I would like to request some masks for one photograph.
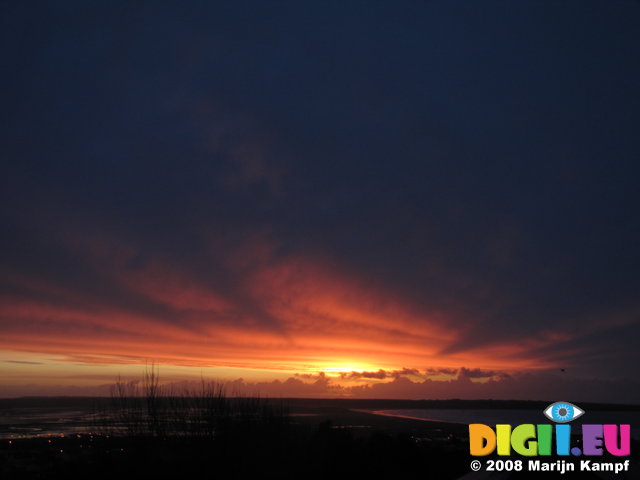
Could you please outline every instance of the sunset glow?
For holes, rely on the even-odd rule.
[[[302,258],[274,261],[268,246],[237,246],[244,253],[242,265],[228,264],[226,268],[240,279],[233,296],[165,260],[152,258],[139,268],[128,267],[139,251],[136,247],[101,241],[73,244],[76,254],[135,302],[127,307],[109,304],[67,288],[38,279],[16,277],[13,281],[29,294],[2,296],[2,313],[7,323],[0,342],[6,367],[2,383],[16,389],[34,382],[47,386],[73,380],[80,387],[104,385],[120,374],[135,379],[148,361],[160,365],[165,381],[192,380],[202,375],[228,380],[242,379],[249,382],[295,378],[307,384],[321,379],[340,387],[387,382],[402,376],[416,380],[455,378],[458,369],[466,366],[489,371],[484,380],[498,373],[554,368],[554,359],[531,355],[529,350],[553,343],[557,338],[533,337],[519,345],[498,343],[455,353],[443,353],[447,346],[458,340],[468,320],[455,311],[423,310],[398,291],[384,288],[382,282],[365,281],[334,266]],[[447,369],[454,373],[442,377],[440,369]]]
[[[0,397],[31,395],[106,395],[117,376],[136,383],[147,365],[158,365],[164,384],[178,386],[206,377],[223,381],[230,389],[274,396],[385,398],[582,398],[593,401],[640,401],[636,369],[640,334],[640,215],[638,126],[640,122],[637,22],[632,2],[605,8],[534,2],[524,8],[501,1],[487,6],[444,1],[403,3],[205,2],[192,8],[170,5],[57,4],[40,7],[13,1],[2,27],[6,124],[0,144]]]

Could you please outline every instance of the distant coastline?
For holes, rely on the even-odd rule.
[[[320,398],[274,397],[265,399],[268,401],[287,402],[290,406],[304,408],[316,405],[322,407],[340,407],[354,409],[379,410],[402,409],[465,409],[538,410],[559,399],[537,400],[511,400],[477,399],[468,400],[462,399],[429,400],[391,399]],[[63,407],[100,405],[111,401],[111,397],[63,396],[27,396],[23,397],[0,398],[0,409],[23,407],[59,406]],[[640,404],[582,402],[576,401],[582,407],[589,410],[624,411],[640,411]]]

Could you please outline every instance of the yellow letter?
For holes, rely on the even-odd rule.
[[[511,425],[496,425],[497,441],[497,454],[502,456],[506,456],[510,455],[511,451],[510,437],[511,431]]]

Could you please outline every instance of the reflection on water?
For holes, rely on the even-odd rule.
[[[543,415],[542,411],[518,409],[507,410],[487,409],[398,409],[394,410],[376,410],[371,412],[380,415],[417,419],[428,421],[438,421],[463,424],[480,423],[488,425],[503,424],[512,424],[510,425],[548,423],[548,419]],[[577,429],[583,424],[630,424],[632,437],[640,440],[640,411],[603,411],[587,411],[583,416],[570,423]]]
[[[33,437],[38,436],[51,436],[68,435],[74,433],[88,433],[95,429],[99,422],[104,417],[89,409],[85,410],[71,409],[45,408],[7,408],[0,410],[0,439]]]
[[[108,423],[111,431],[118,430],[118,419],[106,413],[114,410],[108,408],[109,400],[84,399],[80,398],[54,399],[33,398],[31,399],[0,400],[0,439],[68,435],[76,433],[89,433],[99,431]],[[381,415],[463,424],[478,423],[493,425],[498,423],[516,425],[526,423],[550,423],[541,410],[519,409],[396,409],[373,410],[368,407],[367,411]],[[603,410],[591,411],[587,409],[586,413],[571,424],[575,431],[583,424],[630,424],[632,437],[640,440],[640,411],[609,411]],[[305,405],[306,412],[291,412],[291,417],[311,417],[319,415]]]

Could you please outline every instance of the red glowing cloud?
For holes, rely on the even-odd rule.
[[[492,345],[446,355],[441,353],[445,347],[457,341],[462,329],[456,326],[469,323],[457,313],[416,305],[396,290],[382,288],[379,283],[366,281],[325,259],[301,255],[278,258],[269,242],[254,240],[226,250],[223,267],[229,280],[225,282],[197,271],[193,272],[160,255],[138,261],[139,249],[102,238],[73,242],[74,249],[96,273],[116,298],[101,298],[99,292],[22,276],[9,277],[19,293],[2,295],[2,334],[0,348],[6,350],[55,354],[76,362],[101,364],[138,363],[150,359],[168,365],[227,367],[290,372],[325,372],[343,383],[377,376],[344,372],[397,371],[401,369],[456,368],[465,364],[481,368],[514,370],[552,366],[552,361],[527,356],[527,349],[556,341],[556,337],[529,340],[520,344]]]

